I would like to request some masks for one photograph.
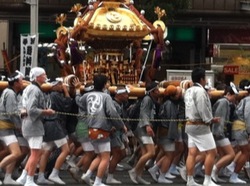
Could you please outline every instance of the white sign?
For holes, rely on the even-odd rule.
[[[179,81],[188,80],[192,80],[191,78],[191,74],[192,70],[166,70],[167,77],[166,77],[168,81]],[[206,71],[206,78],[207,82],[210,82],[213,88],[214,86],[214,71],[210,70],[208,71]]]
[[[37,59],[36,55],[37,56],[36,52],[35,47],[37,47],[38,39],[36,35],[30,36],[32,35],[26,35],[28,36],[21,35],[20,45],[21,50],[20,65],[20,72],[24,74],[25,78],[27,76],[29,76],[30,69],[34,66],[31,66],[34,64],[34,60],[38,60]]]

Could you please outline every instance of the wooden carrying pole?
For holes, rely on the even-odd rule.
[[[143,97],[145,94],[145,87],[138,87],[130,85],[130,87],[129,85],[130,91],[129,96],[132,97]],[[224,91],[218,90],[211,90],[210,95],[211,99],[218,99],[222,97],[223,97]],[[42,90],[45,92],[47,92],[51,90],[51,85],[48,83],[42,85]],[[0,81],[0,91],[4,90],[7,86],[8,88],[8,82],[6,81]],[[246,96],[249,93],[246,91],[239,91],[238,99],[240,99]],[[117,88],[116,86],[111,86],[110,85],[109,90],[111,93],[115,93],[115,92]],[[161,93],[162,97],[165,90],[165,88],[160,87],[159,89],[160,91],[160,95]],[[23,80],[24,84],[24,88],[31,83],[28,81]],[[175,84],[176,86],[176,82],[169,82],[169,84]],[[82,93],[84,90],[84,86],[82,86],[81,89]]]

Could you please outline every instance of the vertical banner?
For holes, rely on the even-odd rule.
[[[21,51],[20,62],[20,72],[23,73],[25,77],[28,76],[29,76],[30,69],[32,68],[35,63],[37,59],[37,55],[38,39],[37,35],[25,35],[27,36],[21,35],[20,46]]]

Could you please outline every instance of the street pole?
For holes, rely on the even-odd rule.
[[[30,35],[35,35],[37,38],[37,42],[39,38],[38,31],[38,22],[39,22],[38,18],[38,14],[39,0],[26,0],[25,3],[30,4]],[[32,67],[36,67],[38,64],[37,59],[38,59],[37,55],[38,57],[38,41],[34,48],[34,54],[32,63]]]

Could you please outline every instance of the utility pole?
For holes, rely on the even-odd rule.
[[[35,35],[37,38],[37,42],[39,38],[38,31],[38,27],[39,21],[38,16],[39,4],[39,0],[27,0],[24,2],[30,5],[30,35]],[[32,63],[32,67],[36,67],[38,64],[38,45],[36,44],[34,48],[34,55]]]

